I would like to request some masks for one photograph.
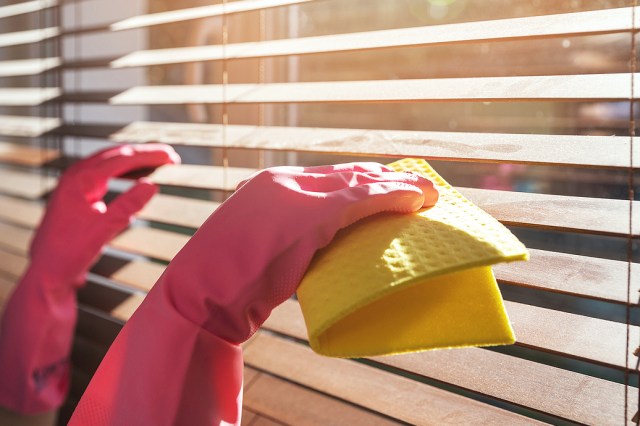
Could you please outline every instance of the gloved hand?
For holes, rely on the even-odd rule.
[[[282,167],[262,171],[239,185],[239,189],[214,212],[173,260],[140,307],[127,323],[108,352],[74,413],[69,425],[176,424],[200,425],[239,424],[242,398],[242,356],[238,344],[249,338],[266,319],[274,307],[286,300],[294,293],[316,250],[328,244],[337,231],[364,217],[383,211],[409,212],[435,204],[438,194],[431,182],[417,175],[391,172],[389,168],[373,163],[355,163],[333,166],[308,168]]]
[[[179,162],[179,157],[170,146],[159,144],[146,144],[133,146],[120,146],[103,151],[73,165],[65,172],[51,198],[44,218],[32,242],[30,264],[7,303],[0,325],[0,406],[25,414],[33,414],[48,411],[61,406],[69,387],[69,358],[76,318],[76,289],[84,283],[85,276],[107,242],[128,226],[132,217],[158,190],[152,183],[142,180],[107,206],[101,199],[107,193],[109,179],[137,169],[157,167],[164,164]]]

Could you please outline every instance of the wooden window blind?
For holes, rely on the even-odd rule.
[[[406,157],[425,158],[468,198],[505,224],[531,249],[531,261],[494,267],[519,341],[513,346],[442,351],[360,360],[322,359],[310,351],[298,304],[292,299],[276,310],[257,336],[245,346],[245,424],[585,424],[612,425],[637,424],[640,303],[638,172],[640,149],[635,138],[638,103],[637,31],[640,26],[640,9],[634,0],[494,0],[236,0],[211,4],[197,0],[166,1],[42,0],[0,5],[0,298],[4,298],[27,264],[27,246],[60,170],[75,159],[107,144],[158,141],[171,144],[182,154],[184,165],[162,167],[149,176],[163,189],[140,213],[136,223],[110,243],[79,295],[79,323],[74,347],[72,392],[62,417],[68,416],[112,340],[177,251],[245,176],[260,168],[277,165],[309,165],[362,160],[387,162]],[[112,196],[127,186],[126,180],[112,185]]]

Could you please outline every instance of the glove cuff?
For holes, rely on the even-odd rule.
[[[121,331],[98,369],[72,417],[70,425],[152,424],[157,425],[190,424],[239,424],[242,404],[242,375],[243,365],[241,348],[212,334],[181,316],[173,307],[164,292],[160,281]]]
[[[15,288],[6,305],[0,325],[0,405],[14,411],[26,414],[33,414],[46,412],[58,407],[64,402],[69,386],[70,371],[69,360],[76,319],[76,304],[75,293],[64,287],[61,282],[34,267],[30,267]]]

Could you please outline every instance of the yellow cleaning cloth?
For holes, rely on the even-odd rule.
[[[386,355],[440,348],[510,344],[515,340],[498,287],[490,266],[500,262],[529,259],[526,249],[511,232],[496,220],[466,199],[435,172],[425,160],[405,159],[388,165],[397,171],[415,171],[432,180],[441,194],[437,205],[414,214],[384,214],[365,219],[339,232],[330,245],[317,253],[297,292],[313,350],[323,355],[339,357],[357,357]]]

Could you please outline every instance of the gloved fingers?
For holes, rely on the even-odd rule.
[[[259,176],[270,175],[270,176],[283,175],[297,175],[304,172],[304,170],[302,167],[292,166],[278,166],[256,171],[238,183],[235,190],[237,191],[249,182]]]
[[[123,145],[103,152],[100,157],[100,161],[94,165],[93,171],[96,177],[100,179],[107,179],[119,176],[135,170],[147,168],[155,168],[167,164],[179,164],[181,159],[171,146],[157,143],[147,143],[149,144],[129,145]]]
[[[329,165],[306,167],[284,166],[274,167],[256,172],[239,183],[235,189],[238,190],[259,175],[267,174],[271,176],[290,176],[295,177],[308,174],[313,176],[302,179],[306,182],[310,182],[319,177],[316,175],[325,175],[339,173],[376,173],[393,172],[391,168],[375,162],[355,162],[353,163],[346,163],[334,165]]]
[[[362,172],[347,171],[328,174],[317,174],[305,173],[295,177],[296,187],[287,185],[293,189],[299,189],[303,191],[312,192],[319,192],[326,193],[352,187],[379,182],[403,182],[407,184],[413,185],[421,189],[425,195],[425,206],[429,206],[434,205],[438,198],[438,194],[434,187],[433,183],[427,179],[417,174],[401,172]]]
[[[340,219],[337,227],[342,228],[350,225],[363,218],[382,212],[390,212],[407,213],[419,210],[425,203],[425,195],[420,187],[400,181],[388,181],[371,183],[347,188],[333,192],[329,196],[335,204],[336,213]]]
[[[103,198],[107,189],[106,184],[110,178],[114,178],[135,170],[158,167],[167,164],[180,164],[180,158],[170,145],[153,143],[136,145],[124,145],[108,149],[93,156],[81,164],[81,170],[88,172],[82,177],[87,180],[83,183],[85,194],[89,201],[93,201]]]
[[[135,185],[126,192],[120,195],[108,204],[106,212],[103,217],[108,221],[110,225],[109,229],[117,233],[128,226],[134,214],[141,210],[146,204],[158,191],[158,187],[150,181],[145,179],[140,179]]]
[[[347,172],[376,173],[392,172],[392,169],[384,165],[374,162],[354,162],[352,163],[347,163],[332,165],[327,165],[306,167],[302,170],[306,173],[312,173],[327,174]]]

